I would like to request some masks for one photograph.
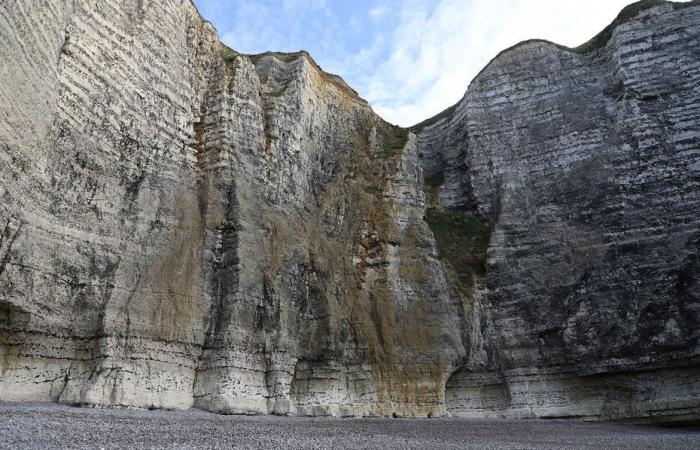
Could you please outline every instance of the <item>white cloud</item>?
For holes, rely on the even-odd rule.
[[[387,6],[383,5],[380,4],[370,9],[369,12],[370,17],[376,20],[380,18],[384,15],[385,15],[387,11]]]
[[[325,69],[342,76],[388,121],[406,126],[414,124],[436,114],[455,103],[462,97],[473,77],[499,52],[521,41],[529,39],[544,39],[572,47],[586,42],[609,24],[630,0],[364,0],[349,5],[333,0],[197,0],[209,5],[206,9],[211,16],[227,17],[227,25],[223,30],[223,40],[234,48],[246,52],[261,52],[267,50],[293,51],[306,48]]]
[[[406,0],[399,11],[400,22],[390,38],[391,44],[390,54],[386,60],[361,78],[358,89],[385,119],[405,126],[414,124],[439,112],[458,101],[475,75],[499,52],[523,40],[538,38],[569,46],[577,46],[587,41],[609,24],[630,0],[589,0],[585,1],[541,0],[441,0],[431,9],[425,1]]]

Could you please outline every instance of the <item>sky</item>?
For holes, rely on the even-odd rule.
[[[342,76],[385,120],[403,126],[410,126],[430,117],[459,101],[471,81],[486,64],[501,51],[523,40],[544,39],[572,47],[585,43],[608,25],[631,0],[194,0],[203,16],[215,25],[223,42],[240,53],[260,53],[268,50],[281,51],[307,50],[324,70]]]

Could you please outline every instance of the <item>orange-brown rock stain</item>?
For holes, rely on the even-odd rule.
[[[369,137],[356,139],[356,152],[353,156],[354,170],[358,173],[353,177],[347,177],[355,212],[355,221],[347,231],[347,236],[356,236],[359,261],[354,268],[354,280],[349,285],[349,315],[358,335],[365,339],[372,358],[379,406],[377,413],[382,415],[421,416],[440,413],[444,400],[444,384],[449,363],[433,356],[432,349],[437,348],[441,331],[424,323],[430,312],[424,302],[412,303],[398,318],[397,301],[391,285],[396,282],[419,284],[425,281],[428,262],[418,247],[425,238],[421,237],[420,218],[416,217],[402,234],[392,219],[392,205],[382,195],[387,186],[387,176],[398,162],[396,158],[387,158],[376,150],[382,147],[380,132],[374,142],[371,146]],[[392,280],[388,270],[387,245],[399,244],[399,280]],[[367,230],[358,235],[358,229]]]
[[[264,276],[273,286],[271,292],[284,290],[291,270],[300,277],[297,281],[301,292],[294,292],[290,301],[300,304],[279,304],[281,319],[278,335],[283,337],[294,324],[301,330],[297,350],[304,358],[353,365],[371,364],[377,402],[368,406],[377,415],[423,416],[439,413],[443,404],[445,375],[449,364],[434,354],[433,349],[438,347],[441,331],[425,323],[430,313],[424,298],[399,308],[400,299],[395,295],[395,284],[406,283],[416,285],[425,282],[427,261],[421,251],[422,241],[421,217],[416,217],[414,222],[403,232],[398,229],[393,217],[398,206],[384,197],[390,173],[394,174],[402,156],[400,151],[387,155],[383,139],[391,138],[391,127],[375,117],[369,108],[335,84],[329,84],[322,72],[311,70],[311,82],[316,92],[349,116],[365,118],[358,123],[340,125],[351,128],[338,134],[348,134],[351,152],[339,165],[340,170],[318,198],[318,208],[292,215],[283,215],[267,205],[261,205],[265,229],[260,238],[261,253],[265,254]],[[288,308],[311,308],[316,315],[310,322],[305,314],[290,314]],[[398,245],[400,262],[390,260],[389,248]],[[272,338],[266,341],[268,346],[296,344]],[[349,354],[360,355],[356,361],[347,360]],[[351,335],[342,334],[348,324],[352,329]],[[390,273],[390,263],[399,267]]]
[[[154,300],[154,307],[149,318],[150,322],[148,328],[152,330],[155,337],[166,340],[181,342],[196,342],[201,329],[203,312],[209,305],[202,293],[203,276],[204,228],[198,195],[192,191],[188,191],[176,197],[175,206],[178,216],[178,220],[170,237],[168,251],[158,263],[153,265],[149,275],[150,287]]]

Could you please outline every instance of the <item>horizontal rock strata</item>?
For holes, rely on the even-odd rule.
[[[700,238],[700,57],[700,8],[696,2],[675,4],[649,1],[633,5],[621,13],[618,25],[579,49],[568,49],[543,41],[526,42],[502,53],[481,72],[455,109],[416,129],[427,172],[439,173],[444,182],[435,195],[441,208],[471,211],[492,226],[484,290],[479,297],[481,346],[448,381],[448,409],[459,415],[478,416],[491,413],[527,416],[644,417],[659,414],[698,414],[700,305],[698,253]]]
[[[84,405],[182,409],[197,407],[220,413],[356,416],[485,416],[689,419],[700,413],[698,245],[700,238],[700,110],[699,5],[646,1],[623,13],[623,19],[585,47],[573,51],[545,42],[528,42],[502,53],[475,79],[461,103],[410,132],[384,122],[341,78],[324,72],[305,52],[240,55],[219,42],[216,31],[188,0],[137,1],[29,0],[0,4],[0,298],[0,400],[48,401]]]

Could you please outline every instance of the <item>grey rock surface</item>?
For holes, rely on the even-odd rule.
[[[447,384],[448,410],[462,416],[480,416],[494,412],[511,416],[576,416],[629,417],[663,414],[698,414],[700,325],[699,247],[700,213],[700,10],[698,3],[642,2],[627,9],[606,41],[597,40],[576,50],[541,41],[525,42],[500,54],[478,75],[453,113],[421,129],[418,140],[427,170],[435,171],[435,161],[441,161],[444,181],[437,196],[441,208],[472,211],[492,227],[484,292],[478,297],[483,347],[469,356]]]
[[[1,4],[0,171],[0,398],[8,400],[48,400],[73,404],[185,409],[194,406],[222,413],[326,415],[444,415],[444,383],[464,355],[460,301],[443,273],[424,214],[423,176],[413,136],[382,121],[340,78],[325,73],[304,53],[243,56],[225,47],[189,1],[34,1]]]
[[[698,252],[700,161],[699,146],[700,7],[655,2],[615,28],[602,47],[579,52],[540,42],[525,43],[500,55],[475,79],[464,98],[445,118],[412,133],[385,123],[341,78],[325,73],[306,53],[241,55],[223,45],[189,0],[137,1],[31,0],[0,3],[0,341],[0,400],[178,409],[195,407],[219,413],[354,416],[533,416],[686,420],[700,413]],[[444,241],[452,237],[468,246],[449,253]],[[424,185],[425,177],[445,180],[443,186]],[[487,246],[477,252],[485,227]],[[458,266],[466,258],[470,272]]]

